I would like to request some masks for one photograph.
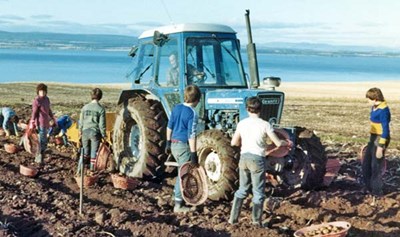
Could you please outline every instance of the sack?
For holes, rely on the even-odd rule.
[[[107,169],[107,167],[111,162],[111,158],[112,153],[111,148],[110,148],[108,143],[106,142],[102,142],[100,145],[100,146],[97,153],[95,167],[96,170],[99,171]]]

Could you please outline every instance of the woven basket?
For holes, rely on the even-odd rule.
[[[131,178],[126,176],[122,176],[118,174],[111,174],[111,177],[114,187],[118,189],[129,190],[131,190],[137,187],[138,183],[139,183],[137,179]]]
[[[83,185],[84,187],[88,187],[92,186],[96,183],[98,179],[98,175],[86,175],[84,176]],[[75,176],[75,179],[79,187],[80,187],[81,183],[81,177],[79,176]]]
[[[20,167],[20,174],[21,174],[28,177],[35,177],[38,173],[38,169],[34,168],[36,167],[30,166],[26,166],[21,164]]]
[[[201,166],[194,166],[189,162],[182,164],[179,172],[180,184],[182,192],[182,196],[185,202],[188,204],[195,206],[199,205],[203,203],[207,200],[208,196],[208,188],[207,177],[204,168]]]
[[[322,234],[324,233],[318,234],[313,235],[311,236],[325,237],[344,237],[348,234],[347,233],[351,226],[350,223],[343,221],[335,221],[337,222],[332,222],[315,225],[308,226],[296,231],[294,234],[295,237],[301,237],[310,236],[306,234],[314,233],[328,227],[334,227],[338,228],[338,231],[334,233]]]
[[[4,143],[4,148],[7,153],[13,154],[17,152],[18,152],[18,147],[14,144],[10,143],[6,143],[5,145]]]

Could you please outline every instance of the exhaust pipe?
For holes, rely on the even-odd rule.
[[[248,57],[248,61],[250,76],[250,87],[253,88],[258,88],[260,85],[258,67],[257,57],[255,44],[253,42],[250,23],[250,19],[249,16],[250,12],[247,8],[245,16],[246,20],[246,25],[248,37],[247,52]]]

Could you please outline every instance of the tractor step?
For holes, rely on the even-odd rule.
[[[165,166],[171,166],[178,167],[179,166],[177,162],[171,161],[168,161],[164,162]]]

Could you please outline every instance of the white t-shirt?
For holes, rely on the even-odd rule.
[[[238,123],[236,132],[239,132],[241,139],[241,154],[245,153],[249,153],[261,156],[265,156],[266,140],[266,135],[270,136],[271,133],[273,133],[273,129],[270,123],[260,118],[249,117],[244,119]]]

